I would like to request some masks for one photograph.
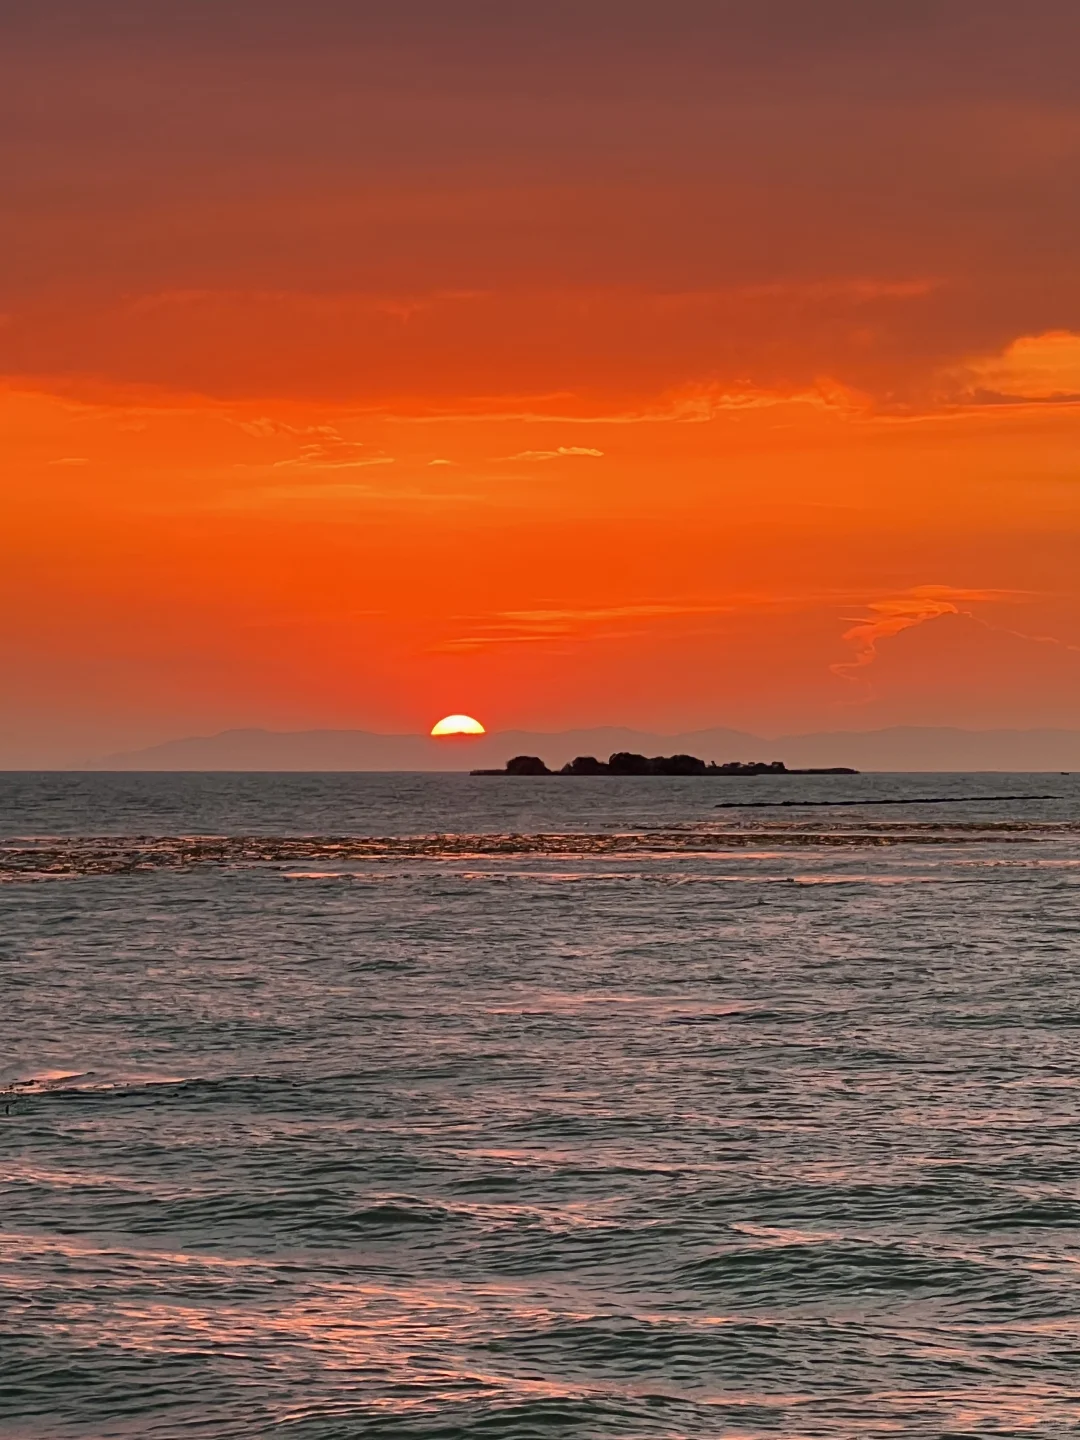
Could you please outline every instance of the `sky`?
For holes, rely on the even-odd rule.
[[[623,724],[667,733],[720,724],[767,734],[903,724],[1080,728],[1080,11],[1073,0],[664,0],[453,0],[6,0],[0,7],[0,766],[51,766],[232,725],[421,732],[448,711],[476,715],[491,729]]]

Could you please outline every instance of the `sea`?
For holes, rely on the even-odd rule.
[[[601,1440],[1080,1436],[1080,777],[1043,774],[636,778],[52,773],[0,775],[0,1432],[6,1440],[256,1440]]]

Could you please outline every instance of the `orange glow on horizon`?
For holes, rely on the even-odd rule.
[[[865,9],[858,27],[779,25],[750,5],[736,24],[700,5],[689,29],[650,6],[620,10],[616,48],[608,19],[512,5],[483,27],[458,10],[431,30],[384,6],[272,7],[274,19],[239,7],[164,8],[91,44],[92,26],[13,25],[0,64],[12,115],[11,222],[0,235],[0,657],[4,678],[0,766],[71,765],[185,735],[254,727],[424,734],[449,697],[464,696],[494,731],[621,725],[670,733],[721,725],[762,734],[902,726],[1080,727],[1080,290],[1072,190],[1060,182],[1080,130],[1072,63],[1076,7],[1021,65],[978,6],[968,27]]]

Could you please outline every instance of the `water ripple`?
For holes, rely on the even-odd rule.
[[[6,1440],[264,1440],[596,1440],[690,1440],[778,1435],[794,1440],[1075,1434],[1080,1345],[1080,1087],[1075,1060],[1080,1007],[1080,799],[1036,815],[992,808],[1002,779],[946,777],[960,812],[716,824],[685,784],[573,792],[584,813],[560,823],[552,790],[463,789],[459,780],[353,777],[348,802],[366,821],[344,825],[339,776],[282,783],[302,800],[288,830],[276,782],[202,777],[190,782],[72,779],[78,805],[65,817],[60,780],[21,778],[0,851],[0,1062],[3,1225],[0,1238],[0,1425]],[[905,777],[857,777],[869,795],[893,796]]]

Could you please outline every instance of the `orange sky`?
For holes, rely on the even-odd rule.
[[[0,23],[0,151],[9,180],[0,246],[0,422],[5,520],[0,535],[0,765],[62,764],[175,735],[245,725],[422,730],[448,710],[477,714],[489,728],[624,723],[670,731],[717,723],[772,732],[899,723],[1080,726],[1080,231],[1080,104],[1073,75],[1080,16],[1070,4],[850,5],[732,4],[498,6],[407,2],[376,18],[342,2],[189,4],[166,19],[141,4],[45,1]]]

